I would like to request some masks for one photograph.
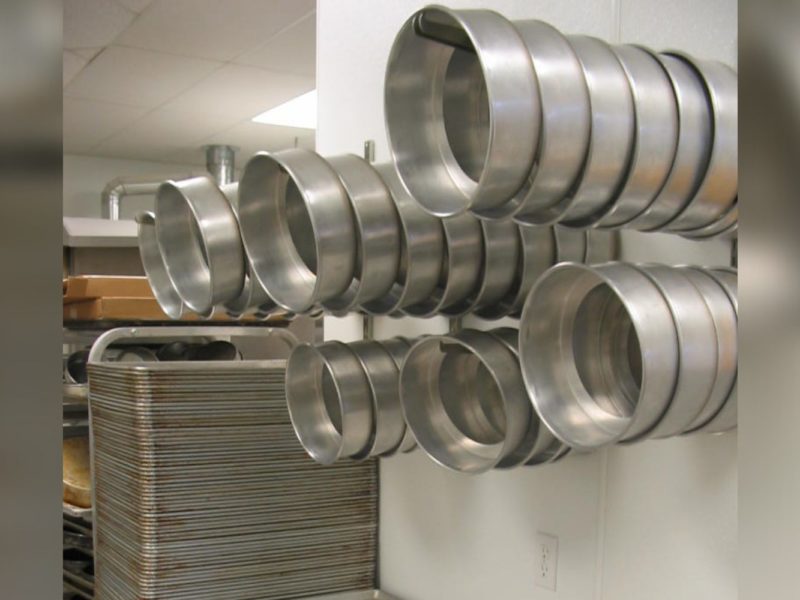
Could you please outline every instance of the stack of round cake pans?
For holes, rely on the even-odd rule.
[[[558,439],[577,450],[590,450],[617,442],[631,442],[697,432],[722,432],[736,427],[737,329],[736,270],[613,263],[592,266],[565,264],[551,268],[536,284],[527,299],[520,323],[520,357],[525,385],[539,418]]]
[[[569,450],[542,425],[533,410],[523,382],[518,354],[517,333],[515,329],[502,328],[489,331],[463,330],[454,334],[428,337],[418,340],[407,355],[400,377],[400,396],[406,421],[423,451],[437,463],[459,472],[478,473],[494,468],[504,469],[524,465],[534,465],[552,462],[564,456]]]
[[[604,262],[616,256],[615,232],[597,231],[586,232],[558,226],[532,226],[516,224],[510,220],[481,221],[469,213],[442,219],[426,213],[404,187],[392,165],[371,165],[352,154],[326,159],[310,151],[295,149],[272,153],[259,153],[246,164],[238,189],[240,233],[252,268],[250,279],[258,282],[277,304],[295,314],[321,309],[336,315],[358,310],[374,315],[429,317],[438,314],[454,317],[473,312],[488,320],[518,314],[531,285],[547,268],[561,261]]]
[[[289,413],[297,437],[310,456],[319,463],[327,465],[345,458],[357,460],[411,451],[415,446],[414,440],[407,430],[400,403],[398,385],[400,370],[410,347],[409,342],[401,337],[383,341],[364,341],[347,344],[335,341],[318,345],[302,344],[295,348],[288,359],[286,373],[286,390]]]
[[[229,361],[225,362],[91,363],[89,368],[93,450],[97,597],[112,600],[148,598],[193,599],[288,599],[375,588],[378,477],[375,462],[347,463],[324,469],[309,459],[295,437],[285,402],[286,361]]]
[[[427,212],[445,218],[468,211],[485,219],[511,217],[524,225],[562,223],[573,227],[671,232],[697,239],[736,234],[738,218],[737,137],[737,74],[725,65],[675,52],[657,52],[634,45],[611,45],[591,37],[564,34],[540,20],[511,21],[490,10],[455,10],[431,5],[413,14],[398,32],[389,57],[385,79],[385,116],[390,148],[400,179]]]
[[[287,401],[296,435],[310,456],[323,465],[346,458],[358,460],[373,456],[388,457],[399,451],[408,452],[418,444],[436,461],[452,469],[471,473],[552,462],[566,455],[570,449],[541,425],[529,401],[520,370],[516,329],[500,328],[486,332],[467,330],[448,336],[431,336],[412,341],[403,338],[349,343],[329,342],[316,346],[300,345],[292,352],[287,365]]]
[[[201,176],[185,180],[164,182],[157,191],[155,211],[137,215],[140,258],[155,297],[163,311],[172,319],[179,319],[191,312],[209,319],[218,309],[231,318],[253,317],[263,319],[275,313],[277,307],[252,273],[252,265],[242,246],[238,220],[237,203],[238,183],[228,184],[220,188],[211,177]]]

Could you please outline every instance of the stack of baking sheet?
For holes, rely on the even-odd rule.
[[[231,362],[102,363],[90,364],[91,416],[93,443],[96,581],[98,599],[191,598],[261,599],[296,598],[374,588],[375,580],[377,517],[377,476],[375,462],[344,463],[325,468],[310,460],[294,435],[285,402],[285,361],[239,361]]]

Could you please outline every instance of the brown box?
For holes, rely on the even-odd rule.
[[[146,277],[124,276],[72,276],[63,280],[64,296],[64,304],[85,301],[89,299],[106,298],[141,298],[155,300],[152,291]]]
[[[183,322],[187,321],[208,322],[210,319],[203,319],[194,314],[187,314],[178,321],[173,321],[163,312],[154,298],[136,298],[104,297],[63,303],[63,321],[147,321],[170,322]],[[214,315],[210,320],[216,322],[237,322],[220,312]],[[281,323],[285,322],[284,316],[279,314],[268,318],[267,322]],[[241,320],[247,322],[258,322],[254,317],[247,317]]]

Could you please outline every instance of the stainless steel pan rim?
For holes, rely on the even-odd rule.
[[[584,262],[587,255],[588,247],[588,235],[585,230],[575,229],[568,227],[557,225],[553,227],[556,247],[556,263],[567,262],[573,262],[580,263]]]
[[[718,362],[717,334],[712,315],[704,298],[697,288],[681,270],[661,265],[637,265],[636,268],[646,275],[658,288],[669,306],[675,325],[678,338],[679,366],[675,388],[669,405],[659,421],[645,436],[651,439],[670,437],[682,433],[698,416],[710,397],[716,377]]]
[[[581,64],[588,85],[591,109],[591,119],[590,139],[587,159],[575,187],[563,202],[556,206],[551,212],[551,221],[589,218],[608,203],[621,183],[630,161],[634,142],[635,115],[631,88],[624,70],[608,44],[596,38],[576,35],[568,38]]]
[[[441,303],[438,313],[452,318],[462,316],[472,311],[475,306],[474,301],[482,284],[486,259],[483,223],[470,215],[460,215],[460,216],[443,219],[446,251],[448,263],[446,274],[450,291],[446,295],[450,297]],[[456,275],[451,284],[452,272]],[[469,217],[465,221],[462,217]]]
[[[153,293],[161,309],[172,319],[180,319],[184,312],[184,305],[169,276],[158,246],[155,228],[155,215],[151,212],[144,212],[137,215],[139,252],[144,270]]]
[[[451,216],[464,211],[502,206],[522,186],[532,167],[539,135],[541,118],[538,86],[527,47],[513,24],[496,12],[485,10],[454,10],[432,4],[415,13],[398,32],[389,55],[384,86],[384,103],[388,140],[394,162],[405,185],[427,211],[438,216]]]
[[[680,235],[689,239],[703,240],[713,238],[722,238],[734,233],[738,230],[738,198],[733,204],[718,220],[707,226],[691,230],[687,230],[679,232]]]
[[[532,410],[530,421],[524,437],[516,448],[494,468],[501,469],[510,468],[524,464],[540,464],[554,459],[561,454],[566,447],[558,439],[554,437],[539,419],[538,415]],[[519,361],[519,333],[517,329],[506,327],[489,330],[488,332],[505,344],[507,348],[513,352]]]
[[[479,281],[482,254],[481,231],[478,220],[472,215],[466,213],[440,219],[443,235],[443,260],[439,280],[428,301],[405,309],[401,312],[417,317],[430,317],[463,300],[475,289]]]
[[[632,156],[621,185],[604,209],[585,219],[570,220],[568,224],[580,226],[618,227],[644,211],[649,206],[665,183],[676,153],[678,137],[678,118],[675,94],[669,79],[662,65],[647,52],[635,46],[623,45],[611,47],[626,73],[633,95],[635,115],[635,135]]]
[[[225,303],[223,308],[228,316],[234,318],[241,318],[249,313],[258,313],[271,312],[276,306],[263,287],[254,276],[252,264],[249,256],[245,250],[244,254],[245,266],[245,273],[242,291],[236,298]],[[234,182],[219,187],[229,202],[239,224],[238,207],[238,182]]]
[[[239,186],[239,212],[243,242],[251,260],[256,277],[276,303],[289,311],[300,313],[311,310],[315,305],[335,297],[344,292],[352,282],[356,259],[355,224],[347,196],[335,171],[316,153],[301,149],[291,149],[273,153],[258,152],[246,165]]]
[[[526,388],[540,418],[556,437],[576,450],[591,450],[647,431],[659,420],[669,402],[676,382],[678,366],[678,348],[675,327],[669,308],[661,294],[645,275],[626,264],[613,262],[595,266],[565,263],[552,267],[534,286],[525,304],[520,323],[520,359]]]
[[[444,237],[441,220],[425,212],[403,186],[392,165],[379,165],[375,167],[392,195],[400,220],[400,265],[396,280],[388,294],[381,298],[362,304],[362,309],[369,314],[399,316],[402,308],[409,314],[427,314],[436,303],[431,297],[439,282],[442,270],[444,247]]]
[[[354,216],[356,230],[357,256],[354,277],[347,290],[340,295],[323,303],[323,307],[334,314],[345,314],[364,302],[379,298],[389,292],[397,276],[400,259],[400,235],[397,211],[389,191],[379,175],[366,161],[355,155],[349,154],[326,159],[331,167],[336,171],[349,199]]]
[[[738,374],[725,402],[725,403],[716,415],[706,424],[691,432],[722,433],[736,428],[738,419],[737,384]],[[738,317],[738,297],[737,270],[732,268],[716,268],[705,270],[725,291]]]
[[[471,294],[476,290],[480,282],[481,266],[483,255],[482,230],[478,219],[468,213],[442,219],[444,238],[445,259],[442,275],[443,283],[437,307],[433,312],[440,313],[454,306],[457,313],[459,305],[463,305]]]
[[[361,341],[349,344],[350,349],[355,353],[366,374],[373,402],[374,424],[374,434],[367,447],[361,453],[367,456],[379,456],[394,453],[402,442],[406,428],[399,397],[399,370],[392,356],[384,346],[374,341]]]
[[[292,425],[300,442],[312,458],[322,464],[331,464],[340,458],[352,456],[362,452],[370,441],[373,421],[371,394],[366,375],[356,355],[342,342],[327,342],[319,346],[301,344],[294,348],[287,362],[286,379],[287,404]]]
[[[522,251],[521,240],[517,227],[511,220],[488,221],[480,220],[483,245],[483,258],[479,278],[479,286],[467,299],[463,305],[458,307],[460,312],[446,310],[441,312],[447,316],[456,316],[492,307],[503,299],[513,286]]]
[[[541,100],[542,122],[537,154],[526,184],[510,202],[496,210],[480,211],[482,216],[499,217],[511,214],[507,209],[513,209],[514,220],[523,224],[548,224],[562,211],[563,201],[569,194],[584,166],[589,148],[592,111],[587,83],[581,63],[566,37],[549,24],[536,20],[525,20],[514,23],[528,49],[538,81]]]
[[[199,314],[209,313],[215,305],[234,298],[241,292],[244,278],[244,253],[236,218],[226,197],[210,177],[203,176],[179,181],[165,181],[158,189],[155,202],[156,232],[158,243],[168,274],[185,305]]]
[[[665,226],[665,230],[676,231],[696,229],[713,223],[727,211],[738,195],[738,78],[736,72],[728,66],[716,61],[695,59],[684,53],[672,51],[664,53],[685,61],[694,69],[703,80],[711,107],[713,122],[713,134],[710,159],[703,180],[691,201],[677,217]]]
[[[681,60],[669,55],[659,54],[649,51],[659,61],[669,77],[677,100],[678,118],[678,143],[674,162],[666,181],[654,200],[646,210],[625,224],[626,228],[645,230],[658,229],[673,219],[691,202],[707,171],[712,148],[712,115],[703,83],[697,72]]]
[[[394,361],[398,371],[402,369],[402,366],[406,356],[412,345],[410,341],[402,337],[396,336],[396,337],[378,341],[389,353]],[[405,424],[405,418],[403,415],[404,429],[404,434],[400,445],[397,450],[404,453],[412,452],[417,446],[416,441],[411,430]]]
[[[517,224],[520,248],[519,264],[512,284],[502,298],[493,304],[479,309],[475,313],[478,317],[489,320],[498,319],[511,315],[517,315],[521,310],[528,293],[538,278],[549,268],[556,263],[556,240],[553,226],[534,226]]]
[[[586,231],[587,237],[587,242],[586,255],[583,262],[587,264],[593,264],[606,262],[615,260],[618,256],[619,252],[620,235],[618,231],[610,230],[590,229]]]
[[[729,396],[734,384],[737,372],[738,346],[736,313],[726,292],[712,276],[704,270],[682,267],[681,272],[688,277],[701,293],[706,302],[714,320],[718,353],[717,369],[713,388],[702,410],[685,430],[690,431],[707,424],[721,409]]]
[[[408,426],[412,429],[419,445],[436,462],[450,469],[462,472],[479,473],[491,469],[519,444],[526,433],[532,410],[521,377],[518,360],[502,341],[486,333],[473,330],[464,330],[454,335],[425,337],[416,342],[406,358],[400,376],[401,401]]]

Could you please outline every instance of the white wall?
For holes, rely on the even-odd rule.
[[[381,587],[406,600],[520,600],[524,599],[597,600],[728,600],[736,596],[736,433],[652,442],[568,459],[554,466],[471,477],[454,474],[436,466],[420,452],[381,461]],[[425,1],[318,0],[318,115],[317,150],[325,156],[344,152],[361,153],[364,140],[375,139],[377,161],[388,160],[382,105],[384,67],[393,38],[403,21]],[[737,0],[571,0],[490,0],[482,1],[448,0],[450,7],[490,7],[512,18],[539,18],[569,33],[587,33],[612,41],[644,43],[657,48],[676,48],[736,65]],[[729,249],[725,243],[697,244],[662,235],[626,234],[622,243],[625,259],[726,265]],[[539,530],[559,536],[558,592],[552,593],[533,586],[534,534]],[[377,319],[376,337],[446,331],[445,320]],[[361,337],[360,317],[325,318],[326,337],[347,340]]]
[[[202,167],[155,162],[66,154],[63,158],[63,216],[82,217],[101,217],[101,196],[102,190],[108,182],[118,176],[152,176],[156,180],[191,172],[202,172]],[[152,209],[154,198],[150,196],[131,196],[122,200],[121,216],[125,219],[132,219],[139,211]]]

